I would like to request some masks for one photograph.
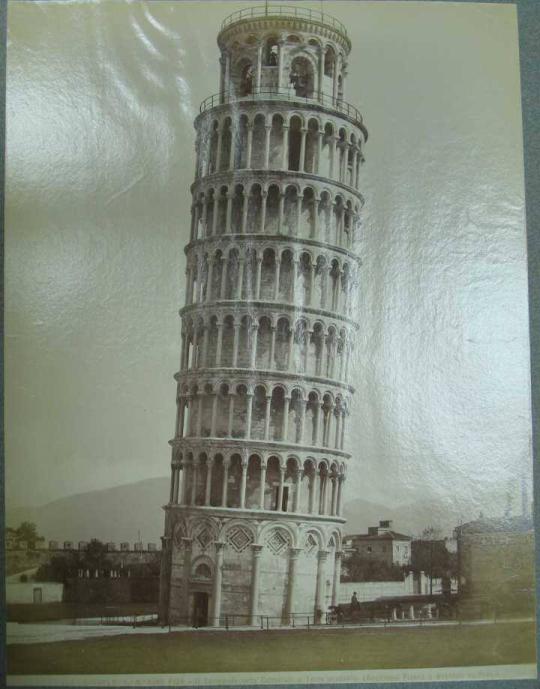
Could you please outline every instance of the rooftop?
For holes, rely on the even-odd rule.
[[[344,537],[344,541],[357,539],[368,540],[405,540],[410,541],[413,539],[410,536],[393,531],[383,531],[385,532],[374,534],[352,534]]]

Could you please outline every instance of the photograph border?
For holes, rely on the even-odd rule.
[[[540,122],[538,116],[540,112],[540,40],[540,0],[437,0],[398,0],[402,2],[441,2],[513,5],[517,7],[518,23],[525,178],[525,201],[528,257],[529,315],[531,358],[531,387],[534,491],[535,503],[534,519],[536,538],[535,549],[537,606],[536,613],[538,626],[540,591],[540,509],[540,477],[537,463],[539,458],[540,436],[539,416],[540,404],[540,210],[538,203],[540,196]],[[509,687],[508,679],[452,680],[453,668],[445,672],[449,680],[435,681],[423,680],[408,682],[386,680],[362,682],[361,686],[368,686],[374,689],[388,689],[404,687],[408,689],[500,689]],[[5,151],[6,61],[7,23],[9,16],[8,0],[0,0],[0,45],[3,67],[0,73],[0,87],[2,134]],[[5,155],[0,166],[2,225],[0,248],[3,272],[4,264],[4,219]],[[0,672],[6,677],[6,621],[2,618],[0,631],[2,646],[0,653]],[[1,433],[1,447],[0,499],[5,510],[4,477],[4,433]],[[538,679],[516,680],[512,681],[512,689],[525,689],[539,686]],[[125,675],[123,686],[154,686],[146,683],[150,677],[142,675],[130,685]],[[0,537],[0,563],[5,567],[5,536],[3,528]],[[326,678],[311,687],[339,686]],[[540,639],[537,628],[536,642],[537,654],[537,669],[540,653]],[[427,671],[433,676],[443,676],[443,671],[435,668]],[[5,587],[1,586],[0,601],[5,608]],[[92,676],[84,676],[84,686],[92,686]],[[284,687],[283,683],[272,684],[262,681],[266,687]],[[286,686],[296,689],[307,685],[290,683]],[[134,0],[151,4],[162,0]],[[212,686],[201,682],[194,682],[191,686]],[[0,355],[4,361],[3,340],[0,344]],[[373,671],[365,674],[375,675],[387,671]],[[1,321],[3,333],[4,313],[2,307]],[[238,684],[224,684],[220,687],[232,687]],[[481,668],[470,667],[471,674]],[[4,377],[2,373],[1,385],[4,392]],[[20,2],[33,2],[39,0],[16,0]],[[178,4],[184,0],[167,0]],[[58,686],[44,683],[36,686]],[[224,3],[228,0],[209,0]],[[4,398],[2,394],[2,412],[4,407]],[[325,0],[329,6],[333,0]],[[1,423],[4,431],[3,413]],[[403,675],[408,670],[399,670]],[[359,3],[363,0],[350,0]],[[92,0],[98,2],[108,0]]]

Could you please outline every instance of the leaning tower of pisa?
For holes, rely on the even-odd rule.
[[[344,487],[350,456],[346,446],[348,417],[353,389],[349,383],[349,365],[357,328],[353,298],[361,261],[354,250],[362,198],[357,187],[367,133],[358,110],[344,101],[350,43],[345,26],[328,14],[300,8],[268,4],[234,13],[223,21],[218,37],[220,56],[220,93],[205,99],[195,120],[197,161],[193,186],[190,239],[186,249],[186,305],[181,309],[182,345],[177,384],[177,421],[172,446],[172,476],[165,520],[160,600],[160,618],[174,624],[259,624],[262,615],[272,624],[290,624],[296,614],[318,619],[337,601],[340,577]]]

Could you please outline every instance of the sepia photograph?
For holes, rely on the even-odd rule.
[[[59,2],[9,0],[7,27],[5,301],[5,561],[7,674],[9,686],[239,685],[531,679],[537,678],[534,507],[527,254],[518,20],[515,5],[509,3],[364,1],[74,0]]]

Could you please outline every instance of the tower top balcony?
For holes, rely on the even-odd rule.
[[[270,93],[298,97],[334,107],[344,103],[348,61],[351,44],[343,24],[326,13],[295,6],[267,4],[234,12],[224,20],[218,38],[220,53],[220,92],[236,96],[265,96]]]
[[[350,42],[345,25],[328,13],[308,8],[295,6],[270,3],[266,2],[264,6],[257,6],[243,9],[230,14],[222,21],[218,43],[225,32],[241,23],[251,23],[256,22],[260,28],[265,30],[276,24],[280,24],[285,21],[292,29],[306,23],[313,25],[312,29],[329,29],[339,34],[344,41],[350,46]]]

